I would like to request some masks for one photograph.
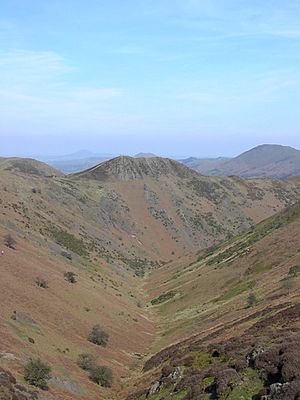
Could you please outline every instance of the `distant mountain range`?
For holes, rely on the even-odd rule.
[[[48,156],[36,157],[39,161],[47,162],[48,164],[66,174],[74,173],[88,169],[102,162],[116,157],[115,154],[98,153],[94,153],[87,150],[80,150],[80,151],[69,154],[57,156]],[[133,156],[136,158],[149,158],[156,157],[156,155],[152,153],[139,153]]]
[[[191,157],[178,160],[186,166],[204,175],[213,176],[227,176],[234,175],[246,178],[271,178],[286,179],[292,176],[300,175],[300,150],[287,146],[269,144],[265,144],[256,147],[233,158],[222,157],[214,158],[203,158]],[[91,168],[107,160],[115,158],[117,155],[101,153],[93,153],[87,150],[81,150],[75,153],[58,156],[37,157],[35,158],[47,163],[54,168],[66,174],[77,173]],[[133,156],[133,158],[145,158],[149,159],[157,157],[154,153],[142,152]],[[176,157],[169,157],[175,160]]]
[[[206,159],[188,158],[180,161],[185,165],[203,174],[208,175],[226,176],[235,175],[242,177],[249,178],[257,177],[260,178],[274,178],[285,179],[291,176],[295,176],[300,174],[300,151],[288,146],[275,145],[269,144],[264,144],[247,151],[236,157],[231,159],[218,158],[214,159]]]

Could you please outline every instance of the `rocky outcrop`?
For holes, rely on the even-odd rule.
[[[39,396],[37,392],[30,391],[24,386],[18,384],[14,376],[8,371],[0,367],[0,400],[38,400]]]

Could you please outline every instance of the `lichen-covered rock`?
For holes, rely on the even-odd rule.
[[[162,386],[162,384],[163,384],[161,380],[160,380],[158,381],[157,381],[153,384],[149,390],[148,395],[152,395],[159,392]]]

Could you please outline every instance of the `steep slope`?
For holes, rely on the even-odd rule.
[[[194,160],[190,163],[189,159],[183,161],[183,163],[198,171],[207,175],[217,175],[224,176],[235,175],[247,178],[255,177],[268,178],[276,178],[283,179],[300,174],[300,151],[288,146],[264,144],[256,147],[232,159],[228,160],[215,159],[208,162],[204,160]]]
[[[43,162],[28,158],[17,158],[11,157],[9,158],[0,158],[0,170],[4,170],[8,171],[17,172],[36,175],[41,176],[63,176],[63,173]]]
[[[128,236],[133,241],[132,248],[138,248],[137,258],[158,258],[165,261],[200,247],[206,247],[233,234],[240,232],[283,207],[296,201],[298,197],[298,183],[256,180],[244,180],[234,177],[228,178],[204,177],[175,161],[163,158],[139,159],[128,157],[118,157],[71,177],[78,185],[96,185],[98,181],[103,186],[103,194],[108,190],[112,192],[111,197],[115,200],[109,203],[111,218],[111,224],[118,230],[126,248],[128,241]],[[104,201],[103,196],[100,201]]]
[[[147,285],[150,303],[157,314],[160,325],[160,334],[154,348],[160,348],[182,338],[188,338],[161,351],[147,361],[144,368],[145,375],[139,387],[140,391],[130,398],[143,400],[150,387],[149,380],[157,383],[152,387],[153,394],[149,399],[240,399],[260,399],[262,395],[269,395],[268,399],[295,399],[300,390],[299,350],[300,330],[300,203],[295,205],[263,222],[250,231],[208,251],[199,253],[196,260],[191,257],[169,264],[150,274]]]
[[[0,175],[0,182],[8,192],[3,194],[3,200],[8,197],[7,203],[0,206],[12,209],[15,216],[9,223],[9,227],[13,223],[16,229],[22,229],[62,243],[70,250],[81,255],[91,248],[117,263],[129,265],[139,273],[146,267],[161,262],[165,262],[200,248],[206,248],[242,231],[288,205],[293,203],[299,198],[300,190],[299,182],[254,180],[245,180],[235,177],[222,178],[202,176],[177,162],[162,158],[140,159],[122,157],[103,163],[92,169],[64,178],[50,178],[27,174],[13,174],[4,170]],[[10,192],[14,200],[9,200]]]
[[[43,395],[41,390],[39,399],[64,400],[78,398],[89,400],[97,398],[112,398],[117,390],[126,393],[126,387],[123,391],[121,380],[128,376],[131,369],[138,362],[153,340],[154,328],[150,314],[142,307],[144,296],[138,280],[123,261],[111,260],[103,250],[95,244],[86,245],[79,234],[77,239],[69,227],[59,228],[52,217],[61,202],[66,201],[63,195],[51,206],[51,197],[46,199],[43,182],[51,183],[52,179],[28,176],[21,181],[19,176],[6,172],[1,172],[0,250],[5,253],[0,255],[0,296],[1,300],[0,331],[0,364],[5,370],[13,373],[19,383],[24,385],[23,374],[24,365],[29,357],[39,357],[52,367],[52,378],[49,384],[49,391]],[[99,364],[111,368],[114,380],[112,389],[100,387],[89,380],[89,373],[79,368],[77,358],[80,353],[89,353],[95,356]],[[77,205],[69,202],[58,212],[59,218],[67,214],[67,218],[72,215],[74,225],[79,224],[82,233],[89,226],[80,215],[80,200]],[[24,400],[27,392],[16,389],[7,381],[7,373],[0,370],[0,398],[8,400],[8,393],[15,393],[13,399]],[[93,326],[99,324],[109,335],[109,339],[106,347],[98,346],[87,340]],[[8,233],[16,242],[11,248],[6,246],[3,239]],[[76,283],[70,283],[63,274],[67,272],[75,273]],[[45,231],[42,221],[47,221],[50,231]],[[38,283],[46,281],[46,287],[40,287]],[[9,174],[11,179],[2,179]],[[31,190],[33,186],[36,190],[33,194]],[[37,399],[28,394],[28,398]],[[52,191],[54,198],[56,193]]]
[[[146,298],[144,282],[138,275],[155,268],[178,256],[219,243],[222,239],[241,231],[299,198],[299,182],[254,180],[235,178],[204,177],[173,161],[157,159],[154,163],[138,160],[134,163],[125,159],[125,170],[115,164],[111,169],[105,166],[105,179],[93,169],[91,180],[89,172],[69,177],[50,177],[4,170],[0,171],[0,238],[9,233],[16,241],[15,249],[2,245],[5,254],[0,256],[1,279],[0,284],[1,302],[0,357],[3,368],[12,372],[22,382],[23,366],[28,356],[38,356],[51,365],[54,378],[50,382],[50,398],[64,400],[79,397],[89,400],[99,397],[112,399],[117,392],[122,400],[130,390],[129,376],[136,375],[138,366],[149,352],[149,348],[158,349],[173,340],[189,334],[183,328],[172,324],[173,333],[164,328],[165,316],[161,314],[160,330],[165,329],[165,339],[158,337],[155,343],[155,326],[154,309],[145,306]],[[113,369],[114,381],[112,389],[101,388],[90,381],[87,374],[76,365],[78,354],[83,352],[93,353],[101,364]],[[87,340],[91,328],[99,322],[109,335],[108,347],[95,346]],[[162,274],[156,291],[147,285],[150,294],[149,301],[161,295]],[[73,284],[64,279],[64,272],[75,272],[77,282]],[[193,321],[186,320],[189,330],[199,331]],[[43,289],[36,283],[46,279],[48,287]],[[186,256],[190,264],[196,257]]]

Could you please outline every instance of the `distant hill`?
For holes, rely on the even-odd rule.
[[[133,156],[136,158],[147,158],[158,157],[155,154],[151,153],[146,153],[140,152],[142,153],[139,153]]]
[[[29,158],[0,158],[0,170],[4,170],[29,174],[33,175],[44,176],[63,176],[63,173],[59,171],[51,166],[43,162],[39,161]]]
[[[148,158],[144,157],[140,158],[136,158],[127,156],[120,156],[95,166],[87,170],[74,175],[78,177],[99,180],[109,180],[128,181],[138,179],[142,179],[148,177],[157,178],[162,175],[166,176],[170,175],[183,178],[192,177],[198,175],[192,170],[176,161],[167,158],[157,157],[152,157]]]
[[[109,157],[99,156],[92,156],[94,157],[67,159],[60,159],[48,161],[48,164],[61,171],[66,174],[76,173],[92,167],[100,163],[109,159]]]
[[[269,144],[264,144],[247,151],[236,157],[228,160],[216,159],[209,160],[193,159],[181,160],[184,164],[206,175],[215,175],[224,176],[235,175],[248,178],[258,177],[261,178],[274,178],[285,179],[292,176],[300,175],[300,151],[288,146],[275,145]]]
[[[203,174],[208,175],[215,175],[210,172],[216,170],[220,166],[226,161],[230,160],[230,158],[221,157],[215,158],[204,158],[191,157],[182,160],[178,160],[181,162],[185,165]]]

